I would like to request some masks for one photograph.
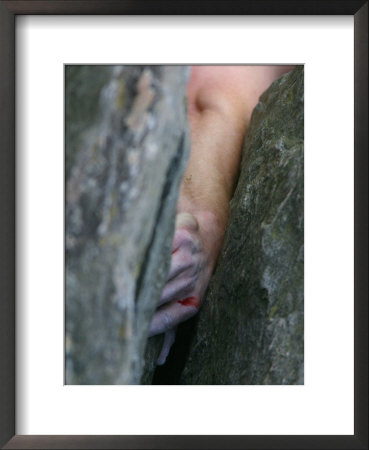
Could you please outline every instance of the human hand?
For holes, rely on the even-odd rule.
[[[176,226],[172,246],[172,252],[171,263],[166,285],[158,302],[158,308],[155,313],[150,327],[149,336],[165,333],[164,343],[157,362],[158,366],[164,364],[175,339],[175,331],[178,324],[194,316],[198,311],[213,270],[217,254],[216,250],[219,245],[219,232],[217,233],[213,223],[213,217],[205,213],[196,216],[188,213],[178,213],[176,221]]]

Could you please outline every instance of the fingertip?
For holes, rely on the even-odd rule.
[[[159,334],[163,332],[160,328],[160,325],[157,320],[157,313],[155,313],[151,322],[148,335],[149,338]]]
[[[164,365],[166,361],[172,346],[175,340],[176,330],[177,329],[171,329],[165,333],[163,345],[160,353],[156,363],[159,367],[160,366]]]
[[[165,357],[161,357],[159,356],[156,363],[157,366],[161,366],[165,364],[166,360],[166,357],[164,358]]]

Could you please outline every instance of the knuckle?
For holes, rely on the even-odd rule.
[[[199,260],[198,259],[194,259],[192,262],[189,274],[190,274],[191,279],[195,280],[196,281],[200,275],[201,271],[201,264]]]
[[[179,263],[181,267],[189,267],[193,265],[194,263],[194,258],[192,254],[186,251],[182,251],[179,258]]]
[[[179,271],[181,272],[192,267],[196,264],[196,260],[195,255],[194,255],[186,249],[181,249],[180,251],[176,253],[175,258],[174,260],[173,258],[173,270]]]
[[[197,278],[196,274],[195,274],[191,276],[190,281],[188,285],[191,290],[191,291],[195,288],[197,280]]]
[[[176,237],[181,244],[188,244],[192,242],[193,240],[193,236],[191,232],[185,229],[178,229],[176,232]]]
[[[187,251],[193,254],[201,253],[202,247],[201,242],[198,235],[185,229],[177,230],[175,236],[173,240],[173,247],[178,250]]]

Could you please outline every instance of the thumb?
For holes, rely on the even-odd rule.
[[[199,225],[197,219],[192,214],[184,212],[185,213],[178,213],[176,217],[175,229],[176,228],[185,228],[192,231],[197,231],[199,227]]]

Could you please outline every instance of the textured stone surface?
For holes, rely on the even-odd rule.
[[[66,66],[66,325],[66,384],[139,384],[144,368],[144,356],[148,327],[167,274],[179,184],[189,149],[184,95],[187,78],[187,67],[170,66]],[[151,339],[147,352],[144,382],[150,381],[162,337]]]
[[[230,207],[230,217],[221,254],[199,317],[195,334],[181,380],[182,384],[303,384],[303,359],[304,219],[303,197],[304,191],[303,162],[304,112],[304,92],[303,67],[300,66],[274,83],[262,96],[253,114],[245,145],[239,182]]]

